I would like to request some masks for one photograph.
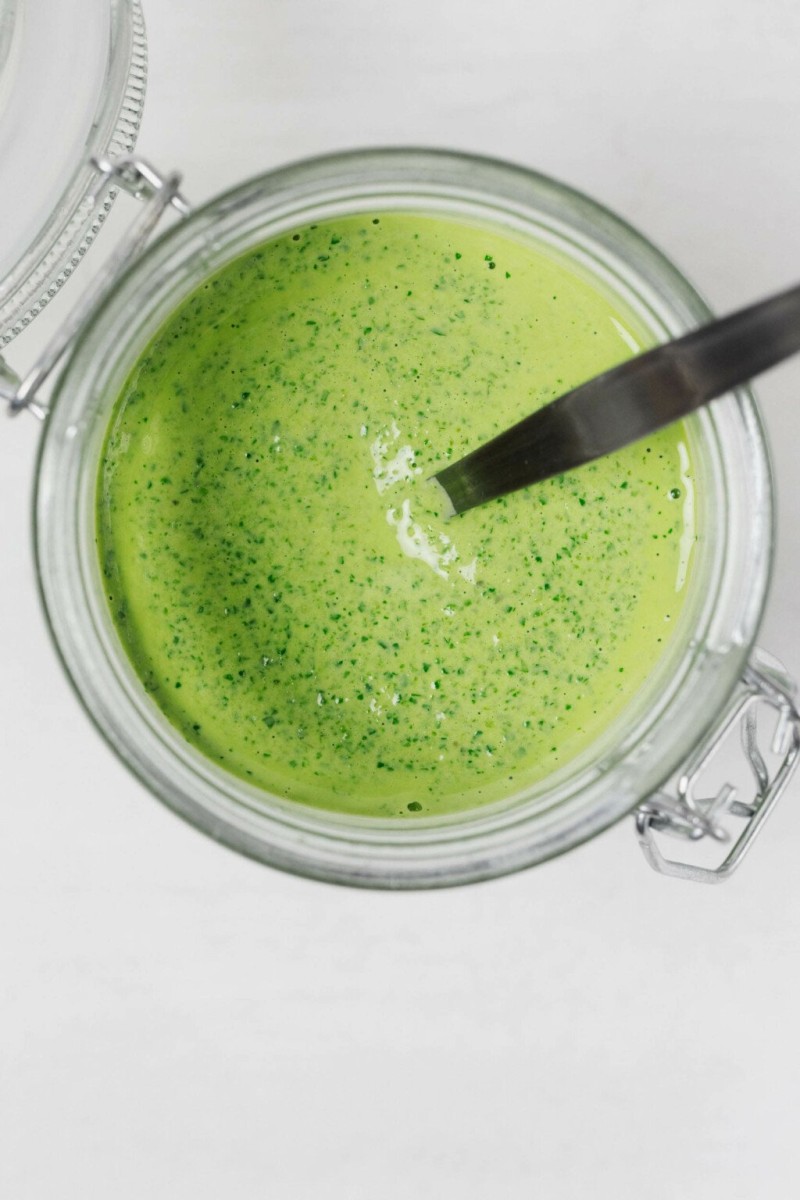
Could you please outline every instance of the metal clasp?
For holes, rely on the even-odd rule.
[[[672,786],[652,794],[635,809],[636,836],[651,867],[664,874],[700,882],[717,883],[729,877],[742,860],[786,786],[800,759],[800,716],[794,702],[795,685],[778,661],[758,649],[745,671],[742,681],[713,736],[699,748]],[[721,862],[711,866],[665,857],[658,843],[660,833],[694,843],[708,837],[712,842],[733,844]],[[731,743],[738,729],[746,774],[752,777],[749,786],[750,798],[742,799],[738,785],[717,780],[710,795],[707,791],[714,763],[723,749]],[[768,749],[769,767],[761,748],[768,720],[773,726]],[[745,821],[734,841],[727,827],[733,818]]]
[[[91,287],[82,297],[32,368],[21,380],[0,360],[0,398],[7,401],[9,415],[16,415],[25,409],[42,421],[47,417],[48,405],[39,398],[39,390],[56,366],[83,325],[91,310],[102,300],[125,267],[139,254],[165,210],[172,206],[183,218],[190,213],[190,206],[180,192],[181,176],[177,173],[162,175],[142,159],[133,157],[113,162],[107,159],[92,159],[99,173],[95,191],[95,197],[118,186],[146,204],[139,218],[109,258]]]

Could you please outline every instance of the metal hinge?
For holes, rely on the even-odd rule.
[[[138,256],[165,210],[172,206],[183,218],[191,213],[190,206],[180,192],[181,175],[174,173],[162,175],[142,159],[132,157],[113,162],[107,159],[91,160],[99,172],[94,195],[99,196],[112,188],[120,187],[146,204],[139,218],[107,261],[91,287],[82,297],[45,349],[33,368],[20,380],[0,358],[0,399],[7,402],[9,415],[16,415],[24,409],[42,421],[47,417],[48,407],[39,394],[42,385],[52,372],[85,322],[91,310],[100,303],[125,267]]]
[[[676,780],[672,789],[659,790],[635,809],[636,836],[651,867],[664,874],[700,882],[717,883],[729,877],[742,860],[786,786],[800,759],[800,716],[794,702],[794,684],[780,664],[762,651],[756,651],[722,720],[710,738],[698,750]],[[703,778],[708,779],[711,763],[738,733],[747,770],[751,778],[746,800],[741,797],[741,789],[729,781],[715,788],[709,796],[703,789]],[[711,866],[665,857],[657,841],[660,834],[695,843],[705,838],[731,846],[720,863]],[[766,716],[773,726],[768,752],[772,764],[768,766],[760,745]],[[728,827],[744,820],[734,839]]]

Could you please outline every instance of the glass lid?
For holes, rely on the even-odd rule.
[[[97,188],[100,177],[89,161],[94,156],[118,157],[131,153],[135,144],[143,105],[146,71],[146,46],[140,0],[0,0],[0,346],[5,345],[36,315],[69,276],[98,231],[113,202],[114,190]],[[27,199],[23,206],[19,201],[21,191]]]

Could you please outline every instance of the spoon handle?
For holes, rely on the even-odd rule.
[[[800,285],[732,314],[625,362],[565,394],[433,476],[447,493],[456,513],[599,458],[674,421],[800,351]]]

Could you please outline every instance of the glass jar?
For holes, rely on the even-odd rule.
[[[743,842],[715,878],[730,870],[788,777],[800,745],[790,685],[777,667],[752,662],[751,655],[768,588],[773,542],[772,483],[763,430],[752,395],[746,387],[704,409],[685,424],[696,469],[698,540],[685,603],[671,641],[646,683],[588,752],[549,778],[500,803],[450,816],[401,820],[336,815],[274,797],[223,771],[186,743],[149,698],[129,662],[107,610],[95,544],[95,486],[109,415],[128,373],[166,317],[208,276],[246,250],[295,226],[368,210],[416,211],[481,223],[545,245],[630,310],[655,343],[681,333],[710,317],[707,307],[679,271],[631,227],[586,197],[526,169],[461,154],[418,150],[373,150],[316,159],[262,175],[213,201],[170,230],[124,272],[84,323],[55,385],[38,463],[35,503],[35,540],[41,591],[53,636],[76,691],[104,737],[147,787],[183,817],[219,841],[268,864],[333,882],[391,888],[441,886],[476,881],[530,866],[576,846],[638,807],[638,830],[653,863],[659,862],[652,832],[668,825],[689,839],[718,831],[718,811],[731,805],[730,788],[705,810],[689,786],[716,728],[725,730],[746,711],[754,764],[759,758],[751,700],[766,700],[780,714],[780,764],[761,781]],[[663,784],[679,772],[674,796]]]

